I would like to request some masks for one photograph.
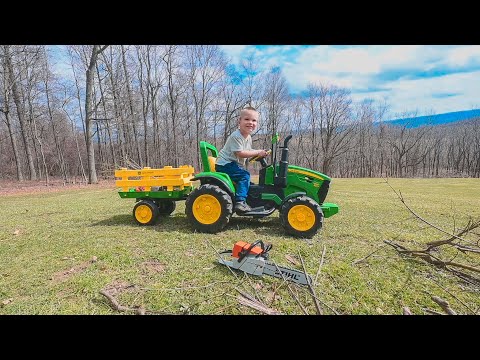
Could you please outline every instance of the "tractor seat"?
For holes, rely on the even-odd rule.
[[[217,157],[209,156],[208,157],[208,161],[210,169],[210,172],[216,172],[215,168],[216,158]]]

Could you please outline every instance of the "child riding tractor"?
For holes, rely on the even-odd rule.
[[[288,143],[292,136],[290,135],[284,140],[279,165],[276,161],[276,153],[277,141],[278,137],[274,136],[272,143],[273,161],[271,165],[267,165],[265,158],[253,158],[248,161],[258,161],[261,165],[258,184],[251,184],[246,201],[253,210],[237,215],[259,218],[271,215],[275,210],[279,210],[280,221],[287,233],[299,237],[312,238],[322,226],[323,219],[331,216],[337,213],[339,209],[336,204],[324,202],[328,192],[331,179],[322,173],[308,169],[288,164]],[[235,194],[235,187],[228,175],[215,171],[215,162],[218,152],[214,146],[204,141],[200,141],[200,149],[204,172],[195,175],[194,180],[199,180],[201,185],[190,193],[186,200],[186,214],[194,229],[203,232],[215,233],[221,231],[228,223],[233,213],[233,206]]]
[[[215,161],[219,151],[214,146],[204,141],[200,141],[200,151],[204,171],[194,175],[194,167],[187,165],[177,168],[167,166],[161,169],[128,170],[124,168],[115,171],[116,185],[122,189],[118,194],[123,198],[137,198],[132,214],[139,225],[153,225],[159,215],[169,215],[175,210],[175,201],[186,200],[185,209],[188,220],[194,229],[201,232],[216,233],[225,228],[233,214],[235,194],[235,185],[227,174],[215,171]],[[265,158],[253,157],[249,161],[258,161],[261,165],[258,184],[250,184],[246,203],[253,209],[237,215],[257,218],[267,217],[279,209],[280,221],[286,232],[296,237],[311,238],[321,229],[324,219],[338,213],[339,209],[337,204],[325,202],[331,180],[328,176],[316,171],[288,164],[288,143],[293,135],[289,135],[281,147],[281,158],[278,165],[276,159],[278,136],[272,138],[272,164],[268,165]],[[191,182],[199,180],[201,185],[195,189]],[[133,189],[128,187],[134,185]]]

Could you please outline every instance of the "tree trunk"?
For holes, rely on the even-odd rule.
[[[21,97],[14,74],[13,67],[10,54],[8,45],[4,45],[4,53],[7,69],[6,69],[9,74],[12,90],[14,102],[16,106],[20,127],[20,133],[21,133],[27,158],[30,174],[30,180],[36,180],[37,178],[32,153],[28,139],[27,134],[27,130],[25,127],[25,123],[24,112],[21,101]]]
[[[94,73],[98,55],[107,47],[100,49],[99,45],[94,45],[92,51],[89,65],[86,71],[86,88],[85,111],[86,146],[87,147],[88,169],[88,184],[94,184],[98,183],[97,175],[95,165],[95,160],[94,145],[92,139],[93,135],[91,134],[93,109],[92,102],[92,98],[94,82]]]
[[[125,51],[123,45],[121,47],[124,72],[126,83],[128,97],[130,114],[131,118],[134,137],[135,146],[137,154],[137,160],[139,165],[143,167],[143,159],[142,159],[140,146],[138,138],[136,122],[135,114],[133,105],[133,101],[130,86],[130,82],[128,74],[125,56]]]

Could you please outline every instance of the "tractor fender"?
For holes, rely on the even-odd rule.
[[[306,195],[306,192],[296,192],[291,194],[290,194],[284,198],[281,204],[280,203],[280,208],[286,202],[290,199],[292,198]]]
[[[235,197],[235,189],[233,184],[228,175],[224,175],[219,173],[213,173],[210,172],[206,173],[200,173],[195,176],[191,181],[196,181],[196,180],[200,181],[202,185],[205,184],[212,184],[218,186],[224,190],[233,198]]]

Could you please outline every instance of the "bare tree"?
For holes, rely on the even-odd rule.
[[[94,45],[91,52],[90,62],[86,71],[86,81],[85,118],[86,141],[88,164],[88,183],[93,184],[98,183],[97,175],[95,165],[95,156],[91,133],[93,108],[92,103],[92,95],[94,83],[94,74],[97,58],[109,45],[102,46],[98,45]]]
[[[170,141],[168,128],[167,131],[167,154],[170,154],[169,158],[172,159],[174,168],[179,166],[178,155],[178,149],[177,128],[179,120],[180,106],[180,101],[181,97],[185,91],[185,79],[182,75],[180,61],[177,57],[180,51],[178,46],[170,45],[165,47],[166,52],[162,60],[166,63],[167,85],[166,92],[168,107],[168,111],[171,122],[171,131],[172,137]],[[168,126],[167,121],[166,124]]]
[[[202,139],[206,137],[206,132],[207,122],[206,115],[207,109],[211,104],[215,95],[215,89],[223,75],[226,64],[222,53],[217,45],[195,45],[186,47],[186,52],[188,71],[188,77],[194,108],[193,115],[195,126],[195,135],[196,145]],[[200,165],[200,153],[197,151],[196,163]]]
[[[138,138],[138,132],[136,123],[137,119],[136,112],[134,108],[132,92],[131,90],[129,73],[127,69],[127,64],[125,55],[126,51],[123,45],[121,47],[122,59],[122,63],[124,71],[126,89],[127,89],[128,102],[128,106],[130,113],[130,117],[133,131],[135,147],[137,155],[137,160],[139,165],[143,167],[143,159],[141,154],[140,145]]]
[[[390,127],[391,132],[391,136],[387,139],[387,143],[393,148],[392,159],[392,164],[394,168],[392,172],[395,176],[402,177],[407,170],[408,164],[407,157],[414,149],[431,128],[429,127],[423,127],[414,130],[410,129],[408,123],[400,127]],[[404,117],[409,118],[406,114]]]
[[[276,134],[282,126],[282,117],[287,107],[289,95],[288,94],[287,84],[285,78],[278,67],[273,67],[268,74],[265,75],[264,83],[263,106],[263,120],[261,120],[262,126],[260,127],[265,134]],[[267,149],[269,146],[269,136],[266,135],[262,147]]]
[[[9,76],[9,79],[12,91],[13,99],[16,107],[20,128],[20,133],[23,139],[23,143],[27,158],[30,178],[30,180],[36,180],[37,176],[32,154],[30,142],[28,138],[28,134],[25,123],[25,115],[24,108],[22,103],[22,99],[21,92],[17,84],[18,79],[15,73],[13,64],[12,59],[11,46],[7,45],[3,45],[4,53],[6,70]]]
[[[3,88],[3,105],[0,109],[4,116],[11,144],[16,167],[16,175],[19,182],[24,180],[18,149],[15,133],[13,129],[12,124],[10,118],[10,96],[9,75],[8,77],[9,72],[6,59],[6,56],[2,56],[3,60],[2,64],[3,68],[2,75],[3,73],[3,82],[2,80]],[[5,51],[5,45],[4,48]]]

